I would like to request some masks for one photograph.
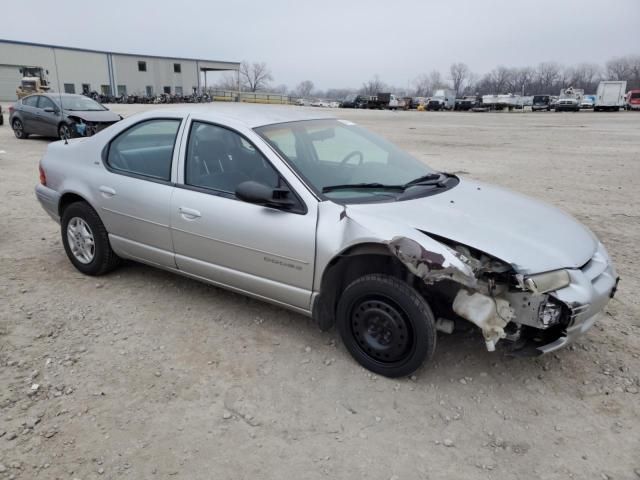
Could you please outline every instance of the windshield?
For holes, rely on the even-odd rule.
[[[361,199],[366,196],[368,200],[395,198],[404,191],[400,186],[429,175],[433,176],[436,172],[423,163],[382,138],[348,121],[331,119],[325,120],[299,121],[265,126],[255,129],[292,167],[300,173],[315,190],[329,198],[339,200]]]
[[[543,102],[547,102],[549,101],[549,97],[547,96],[534,96],[533,101],[542,103]]]
[[[75,96],[61,96],[63,110],[80,111],[103,111],[107,109],[92,99],[84,96],[79,95]]]
[[[630,98],[635,99],[636,99],[640,98],[640,92],[634,92],[632,93]]]

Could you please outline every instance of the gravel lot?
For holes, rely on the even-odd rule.
[[[462,332],[440,337],[435,360],[410,379],[390,380],[370,374],[355,363],[342,346],[336,332],[322,333],[303,316],[132,262],[103,278],[86,278],[72,268],[63,251],[58,227],[43,213],[33,194],[38,162],[49,141],[45,139],[16,140],[8,127],[6,121],[0,132],[0,479],[247,479],[251,478],[338,479],[640,479],[640,296],[640,208],[640,113],[474,113],[339,111],[335,113],[378,131],[435,167],[508,187],[560,206],[589,226],[607,246],[623,280],[604,317],[581,342],[559,353],[535,359],[514,359],[486,351],[480,336]],[[112,110],[128,115],[147,106],[113,105]]]

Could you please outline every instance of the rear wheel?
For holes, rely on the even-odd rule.
[[[389,377],[399,377],[411,374],[434,354],[436,342],[435,320],[427,302],[412,288],[402,281],[390,276],[381,274],[370,274],[357,279],[346,288],[339,301],[337,311],[337,326],[345,346],[356,360],[364,367],[376,373]]]
[[[76,202],[71,204],[64,210],[61,220],[61,229],[62,241],[69,260],[79,271],[87,275],[97,276],[107,273],[119,264],[120,259],[113,251],[110,245],[107,232],[100,218],[90,205],[84,202]]]
[[[14,119],[12,123],[12,128],[17,139],[25,139],[29,136],[28,135],[24,130],[24,126],[21,120],[19,119]]]

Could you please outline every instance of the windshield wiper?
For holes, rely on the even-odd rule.
[[[438,173],[432,173],[430,174],[424,175],[415,179],[410,181],[403,185],[404,189],[412,186],[425,185],[441,185],[443,178],[442,180],[443,175]],[[438,180],[435,183],[434,180]]]
[[[322,188],[322,193],[325,193],[337,190],[358,189],[390,189],[403,191],[406,188],[402,185],[391,185],[379,183],[358,183],[356,184],[342,184],[336,185],[326,186]]]

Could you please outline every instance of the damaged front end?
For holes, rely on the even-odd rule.
[[[560,348],[575,336],[587,330],[615,291],[617,277],[606,252],[602,246],[586,267],[596,262],[597,268],[570,270],[565,269],[534,275],[519,275],[515,267],[478,250],[437,237],[428,236],[441,243],[443,248],[438,252],[430,251],[413,238],[395,237],[387,245],[392,254],[402,262],[413,275],[422,280],[427,297],[435,292],[443,305],[445,314],[469,321],[481,330],[488,350],[494,351],[498,342],[503,339],[511,342],[511,352],[520,355],[537,355]],[[595,278],[589,279],[589,274],[594,274]]]
[[[76,116],[69,116],[69,120],[72,122],[71,127],[73,130],[73,135],[79,137],[87,137],[92,136],[117,122],[113,121],[105,122],[107,121],[88,121]]]

